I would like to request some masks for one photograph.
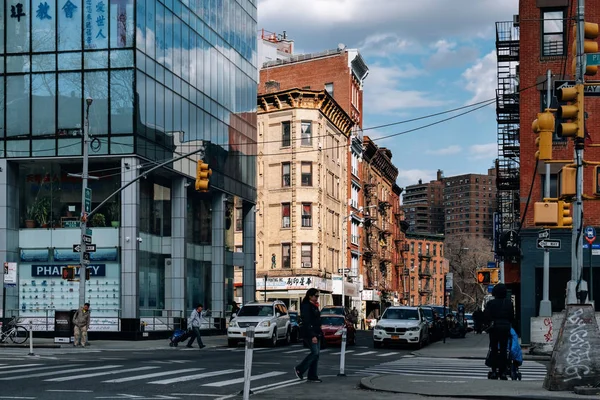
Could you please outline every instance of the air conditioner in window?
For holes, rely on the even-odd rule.
[[[302,264],[302,268],[312,268],[312,263],[310,262],[303,262]]]

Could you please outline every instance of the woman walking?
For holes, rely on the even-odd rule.
[[[305,373],[308,371],[307,381],[318,383],[322,382],[318,377],[317,373],[320,348],[320,343],[322,335],[320,313],[318,301],[319,295],[319,290],[312,288],[307,291],[301,305],[302,333],[304,342],[310,349],[310,353],[305,358],[294,370],[297,377],[302,380]]]
[[[510,336],[511,325],[514,318],[514,312],[512,302],[507,298],[507,289],[505,285],[501,283],[494,287],[492,293],[494,299],[488,302],[485,308],[485,318],[489,326],[490,360],[492,364],[492,370],[491,379],[496,379],[507,380],[507,348]]]

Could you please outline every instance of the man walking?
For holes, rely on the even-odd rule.
[[[186,348],[193,348],[192,344],[196,338],[200,349],[204,348],[205,346],[202,341],[201,337],[200,332],[201,321],[205,314],[203,311],[203,304],[198,304],[196,308],[192,312],[188,321],[188,327],[192,332],[190,339],[187,344]]]
[[[75,313],[72,321],[74,325],[74,346],[76,347],[80,344],[83,348],[87,346],[87,333],[89,328],[90,322],[90,303],[85,303],[83,307],[79,308]]]

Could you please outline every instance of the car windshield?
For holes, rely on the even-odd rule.
[[[338,307],[326,307],[321,310],[322,315],[323,314],[328,314],[343,315],[343,309]]]
[[[433,315],[433,310],[429,308],[424,308],[422,309],[425,316],[427,318],[431,320],[433,320],[434,316]]]
[[[419,320],[419,312],[415,309],[387,309],[383,315],[381,319],[390,319],[411,320]]]
[[[247,305],[242,307],[237,316],[244,317],[269,317],[273,316],[273,307],[266,305],[260,306],[262,305]]]
[[[321,321],[322,325],[339,326],[340,326],[344,325],[344,321],[343,318],[337,317],[321,317]]]

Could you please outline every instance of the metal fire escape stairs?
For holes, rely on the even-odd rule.
[[[519,72],[519,57],[520,49],[518,20],[513,21],[496,23],[497,78],[498,84],[496,92],[497,136],[498,144],[498,159],[496,160],[498,213],[495,225],[496,249],[500,250],[499,255],[503,254],[498,242],[505,232],[518,229],[520,222],[520,167],[519,163],[520,149]]]
[[[297,250],[297,243],[296,245],[297,238],[296,234],[297,230],[296,221],[297,204],[296,206],[297,194],[297,167],[296,152],[295,150],[297,145],[296,134],[296,124],[293,117],[290,122],[290,134],[291,154],[290,167],[291,195],[290,213],[291,243],[290,260],[292,268],[303,267],[296,264]],[[300,256],[300,262],[302,259]]]

